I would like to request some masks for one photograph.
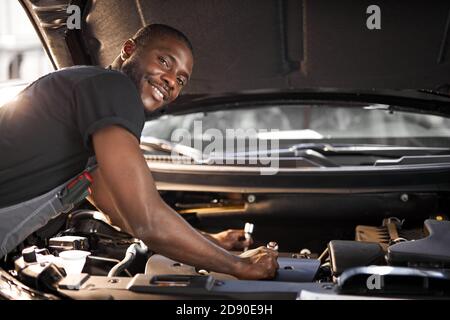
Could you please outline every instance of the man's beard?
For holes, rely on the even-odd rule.
[[[135,85],[139,92],[140,93],[141,92],[142,80],[144,76],[144,72],[143,72],[138,60],[139,59],[133,58],[124,62],[124,63],[121,68],[121,71],[129,77]]]
[[[142,80],[146,78],[146,74],[145,73],[140,66],[139,59],[133,58],[126,61],[125,61],[120,70],[122,72],[128,76],[135,85],[140,95],[142,90],[142,86],[143,84]],[[157,113],[158,112],[163,112],[160,110],[151,111],[147,110],[144,106],[144,112],[146,116],[146,117],[150,117]]]

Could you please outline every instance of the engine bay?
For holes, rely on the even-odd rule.
[[[58,298],[83,299],[173,299],[181,298],[210,299],[348,299],[357,297],[382,298],[406,298],[419,297],[450,298],[450,223],[446,214],[437,214],[438,207],[430,214],[420,216],[405,209],[397,216],[387,216],[372,224],[352,224],[356,220],[351,209],[348,214],[339,216],[340,224],[329,217],[337,211],[331,209],[317,213],[316,219],[302,220],[301,225],[312,230],[302,234],[294,233],[287,213],[300,202],[283,203],[286,197],[266,197],[259,195],[229,195],[225,198],[217,195],[191,195],[189,203],[177,194],[165,195],[165,200],[196,228],[210,230],[232,227],[245,228],[255,239],[255,246],[263,245],[279,251],[279,268],[274,279],[261,281],[244,281],[229,275],[212,272],[181,263],[150,251],[143,242],[113,226],[101,212],[89,209],[80,209],[59,217],[43,229],[35,233],[1,264],[4,276],[18,281],[29,289]],[[420,208],[436,195],[409,194],[407,199],[399,194],[380,196],[385,199],[399,197],[399,202],[416,201],[410,208]],[[266,212],[272,210],[275,202],[279,215],[285,218],[281,225],[286,227],[281,237],[272,237],[268,225],[272,224],[276,231],[277,226]],[[80,270],[71,270],[76,259],[83,260]],[[371,221],[368,216],[360,212],[359,221]],[[329,199],[323,198],[321,205],[327,207]],[[322,221],[321,231],[315,227],[318,220]],[[303,198],[302,206],[308,206],[309,199]],[[301,245],[293,245],[300,239],[305,239]],[[392,203],[384,204],[391,209],[396,206]]]

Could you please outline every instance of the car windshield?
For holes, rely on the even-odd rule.
[[[228,139],[234,135],[244,134],[248,137],[260,140],[279,140],[280,144],[285,146],[301,143],[329,143],[370,144],[404,146],[413,147],[450,147],[450,119],[440,116],[402,112],[388,110],[388,106],[380,105],[368,105],[355,107],[317,104],[315,105],[281,105],[233,110],[228,110],[173,116],[169,115],[158,119],[147,122],[143,131],[143,138],[152,137],[195,147],[194,141],[210,141],[221,138]]]

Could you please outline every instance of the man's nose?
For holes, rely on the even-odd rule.
[[[176,82],[176,75],[170,72],[166,72],[168,73],[164,73],[162,77],[163,81],[168,85],[170,91],[171,91],[175,88]]]

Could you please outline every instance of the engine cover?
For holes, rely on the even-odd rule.
[[[429,235],[425,238],[413,241],[401,242],[391,246],[388,249],[388,262],[393,265],[401,265],[427,267],[434,267],[441,268],[450,266],[450,221],[439,221],[430,219],[425,221],[425,230]]]

